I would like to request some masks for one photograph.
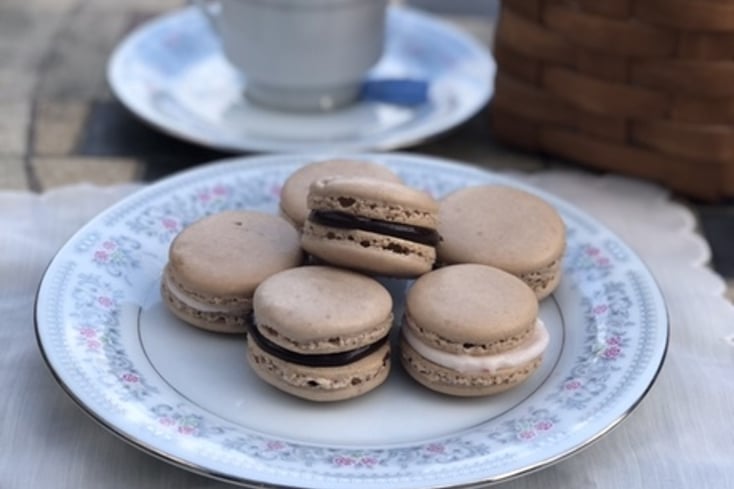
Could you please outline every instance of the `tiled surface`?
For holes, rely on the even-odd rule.
[[[0,146],[2,153],[8,154],[21,155],[25,153],[26,149],[28,133],[31,123],[31,100],[16,100],[0,101],[0,136]]]
[[[139,179],[141,162],[135,159],[127,158],[95,158],[87,157],[68,156],[64,157],[38,157],[33,159],[32,164],[33,173],[40,187],[47,188],[72,184],[84,181],[99,185],[110,185],[131,182]]]
[[[29,185],[25,162],[20,156],[10,155],[0,155],[0,168],[3,168],[0,172],[0,189],[5,190],[26,190]]]
[[[37,101],[35,113],[34,136],[32,152],[33,156],[64,155],[74,154],[86,122],[90,104],[76,100],[59,101],[47,100],[48,101]]]
[[[0,190],[43,190],[80,181],[109,184],[138,180],[150,181],[191,166],[230,155],[176,140],[146,126],[129,114],[111,95],[105,80],[105,68],[110,51],[127,32],[145,19],[184,4],[183,0],[1,0],[0,5],[0,155]],[[458,159],[488,167],[529,171],[546,167],[551,163],[540,157],[514,152],[492,142],[484,113],[445,137],[412,149],[420,152]],[[734,298],[734,203],[700,205],[694,202],[688,202],[700,218],[701,228],[712,245],[713,266],[729,280],[730,297]],[[492,19],[497,10],[497,0],[464,0],[453,2],[438,0],[403,0],[409,3],[434,10],[489,44],[493,36]]]

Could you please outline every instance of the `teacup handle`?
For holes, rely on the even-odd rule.
[[[217,32],[219,32],[219,20],[221,12],[221,4],[219,0],[190,0],[191,3],[197,6],[207,19],[212,27]]]

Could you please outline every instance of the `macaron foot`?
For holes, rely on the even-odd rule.
[[[401,363],[406,372],[417,382],[433,391],[453,396],[468,397],[477,397],[497,394],[510,389],[523,382],[537,370],[541,363],[543,357],[537,357],[523,365],[514,368],[502,369],[490,373],[472,374],[460,373],[432,362],[422,357],[406,342],[401,341]]]
[[[386,381],[390,370],[390,353],[388,345],[358,363],[338,368],[325,368],[296,365],[279,359],[265,352],[252,340],[248,344],[248,361],[259,378],[274,387],[291,395],[307,400],[319,402],[328,402],[341,401],[361,396],[376,388]]]

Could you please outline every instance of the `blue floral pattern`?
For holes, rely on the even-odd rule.
[[[138,241],[124,236],[115,236],[104,240],[100,243],[99,247],[95,249],[92,261],[99,267],[105,270],[107,274],[113,277],[123,277],[127,280],[126,271],[140,268],[141,264],[139,257],[141,245]]]
[[[150,408],[150,411],[160,426],[167,431],[170,431],[182,436],[197,438],[210,438],[216,435],[221,435],[229,430],[222,427],[210,425],[209,421],[206,417],[199,414],[188,412],[187,406],[181,403],[177,406],[173,406],[166,404],[158,404]]]
[[[154,277],[161,270],[150,270],[149,256],[158,256],[158,263],[164,263],[168,245],[179,231],[200,217],[228,209],[254,209],[276,211],[282,180],[308,158],[293,156],[272,156],[212,165],[168,180],[135,195],[91,222],[59,255],[49,269],[42,286],[39,308],[51,309],[49,314],[39,315],[39,337],[53,369],[63,378],[80,373],[86,380],[75,387],[83,405],[103,420],[111,411],[127,413],[130,419],[110,421],[135,440],[144,439],[147,446],[179,437],[207,443],[204,451],[182,442],[162,454],[206,466],[208,460],[232,460],[230,477],[274,483],[285,480],[297,485],[304,470],[337,486],[347,480],[359,487],[360,480],[374,486],[401,479],[403,487],[415,487],[431,481],[466,483],[499,478],[509,467],[516,471],[568,452],[604,431],[609,424],[587,422],[609,409],[609,420],[619,420],[630,407],[614,401],[621,392],[638,400],[655,377],[667,344],[667,329],[662,298],[643,266],[619,239],[569,205],[529,187],[558,207],[569,229],[564,274],[575,303],[570,305],[579,317],[577,344],[565,345],[567,362],[535,393],[513,409],[466,432],[397,447],[357,448],[316,445],[255,432],[220,418],[172,392],[130,349],[131,321],[123,320],[141,300],[139,283],[144,272]],[[396,169],[409,184],[440,197],[462,186],[492,182],[520,186],[517,182],[470,168],[416,156],[400,155],[371,155]]]
[[[128,221],[128,226],[131,233],[154,238],[161,243],[167,244],[185,227],[195,221],[209,215],[231,209],[258,209],[279,199],[281,180],[276,180],[256,183],[258,188],[254,188],[253,182],[249,180],[235,179],[233,183],[217,182],[208,186],[200,186],[195,188],[187,195],[174,195],[171,199],[160,204],[152,206]]]
[[[75,344],[83,350],[82,360],[92,366],[92,370],[100,384],[118,391],[121,401],[140,400],[158,393],[158,389],[147,382],[138,371],[122,346],[120,328],[120,305],[126,294],[99,275],[79,274],[77,283],[70,292],[74,307],[70,315],[72,327],[75,333]]]

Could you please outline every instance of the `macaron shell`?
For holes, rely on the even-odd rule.
[[[533,329],[538,315],[538,301],[533,292],[523,281],[511,274],[489,266],[473,264],[464,264],[445,267],[426,274],[417,279],[406,294],[406,312],[408,327],[427,344],[445,351],[475,355],[482,355],[511,349],[529,336]]]
[[[302,167],[291,174],[285,182],[282,188],[280,205],[281,211],[296,227],[302,227],[308,215],[307,203],[307,197],[311,183],[321,178],[335,176],[360,176],[395,182],[400,182],[400,178],[386,166],[373,162],[336,159],[311,163]]]
[[[308,266],[288,270],[274,275],[263,282],[256,290],[253,301],[256,323],[262,334],[272,341],[289,350],[304,353],[332,353],[349,350],[371,344],[388,334],[392,323],[392,296],[377,280],[354,272],[326,266]]]
[[[169,264],[176,279],[184,288],[208,296],[232,297],[245,295],[250,297],[258,284],[273,273],[300,265],[304,259],[300,246],[300,237],[296,229],[280,217],[265,213],[249,211],[226,211],[202,219],[185,228],[172,242],[169,252]]]
[[[331,264],[364,272],[393,277],[414,277],[429,272],[434,265],[436,253],[433,247],[393,237],[366,231],[331,228],[313,223],[309,221],[304,228],[301,244],[305,251]]]
[[[565,225],[556,210],[542,199],[526,191],[498,185],[483,185],[460,189],[443,198],[440,204],[440,218],[439,233],[444,237],[438,248],[440,262],[448,264],[463,263],[478,263],[497,267],[517,275],[544,268],[563,255],[565,247]]]
[[[307,400],[323,402],[344,400],[360,396],[376,388],[387,379],[390,369],[390,355],[389,344],[385,345],[370,355],[356,362],[340,367],[309,367],[291,363],[274,357],[265,352],[253,341],[248,341],[248,361],[254,372],[264,381],[282,391]]]
[[[310,187],[308,198],[308,208],[314,210],[334,210],[370,218],[403,223],[435,229],[438,223],[438,204],[429,194],[398,183],[382,181],[373,179],[352,177],[335,177],[315,181]]]
[[[558,259],[549,266],[543,269],[533,272],[529,272],[519,275],[519,278],[531,287],[535,293],[538,300],[541,300],[548,296],[556,289],[560,282],[562,276],[561,263],[561,259]]]
[[[288,215],[281,205],[278,210],[278,216],[287,222],[295,228],[300,230],[305,220],[305,216],[303,221],[297,222],[292,218]],[[307,216],[307,209],[304,211]]]
[[[541,363],[542,357],[538,357],[527,363],[514,368],[502,369],[497,371],[478,374],[469,374],[457,372],[437,364],[428,360],[415,351],[403,338],[400,345],[401,351],[401,363],[406,372],[415,380],[424,386],[437,392],[454,396],[470,397],[492,395],[511,389],[524,381],[537,370]]]

